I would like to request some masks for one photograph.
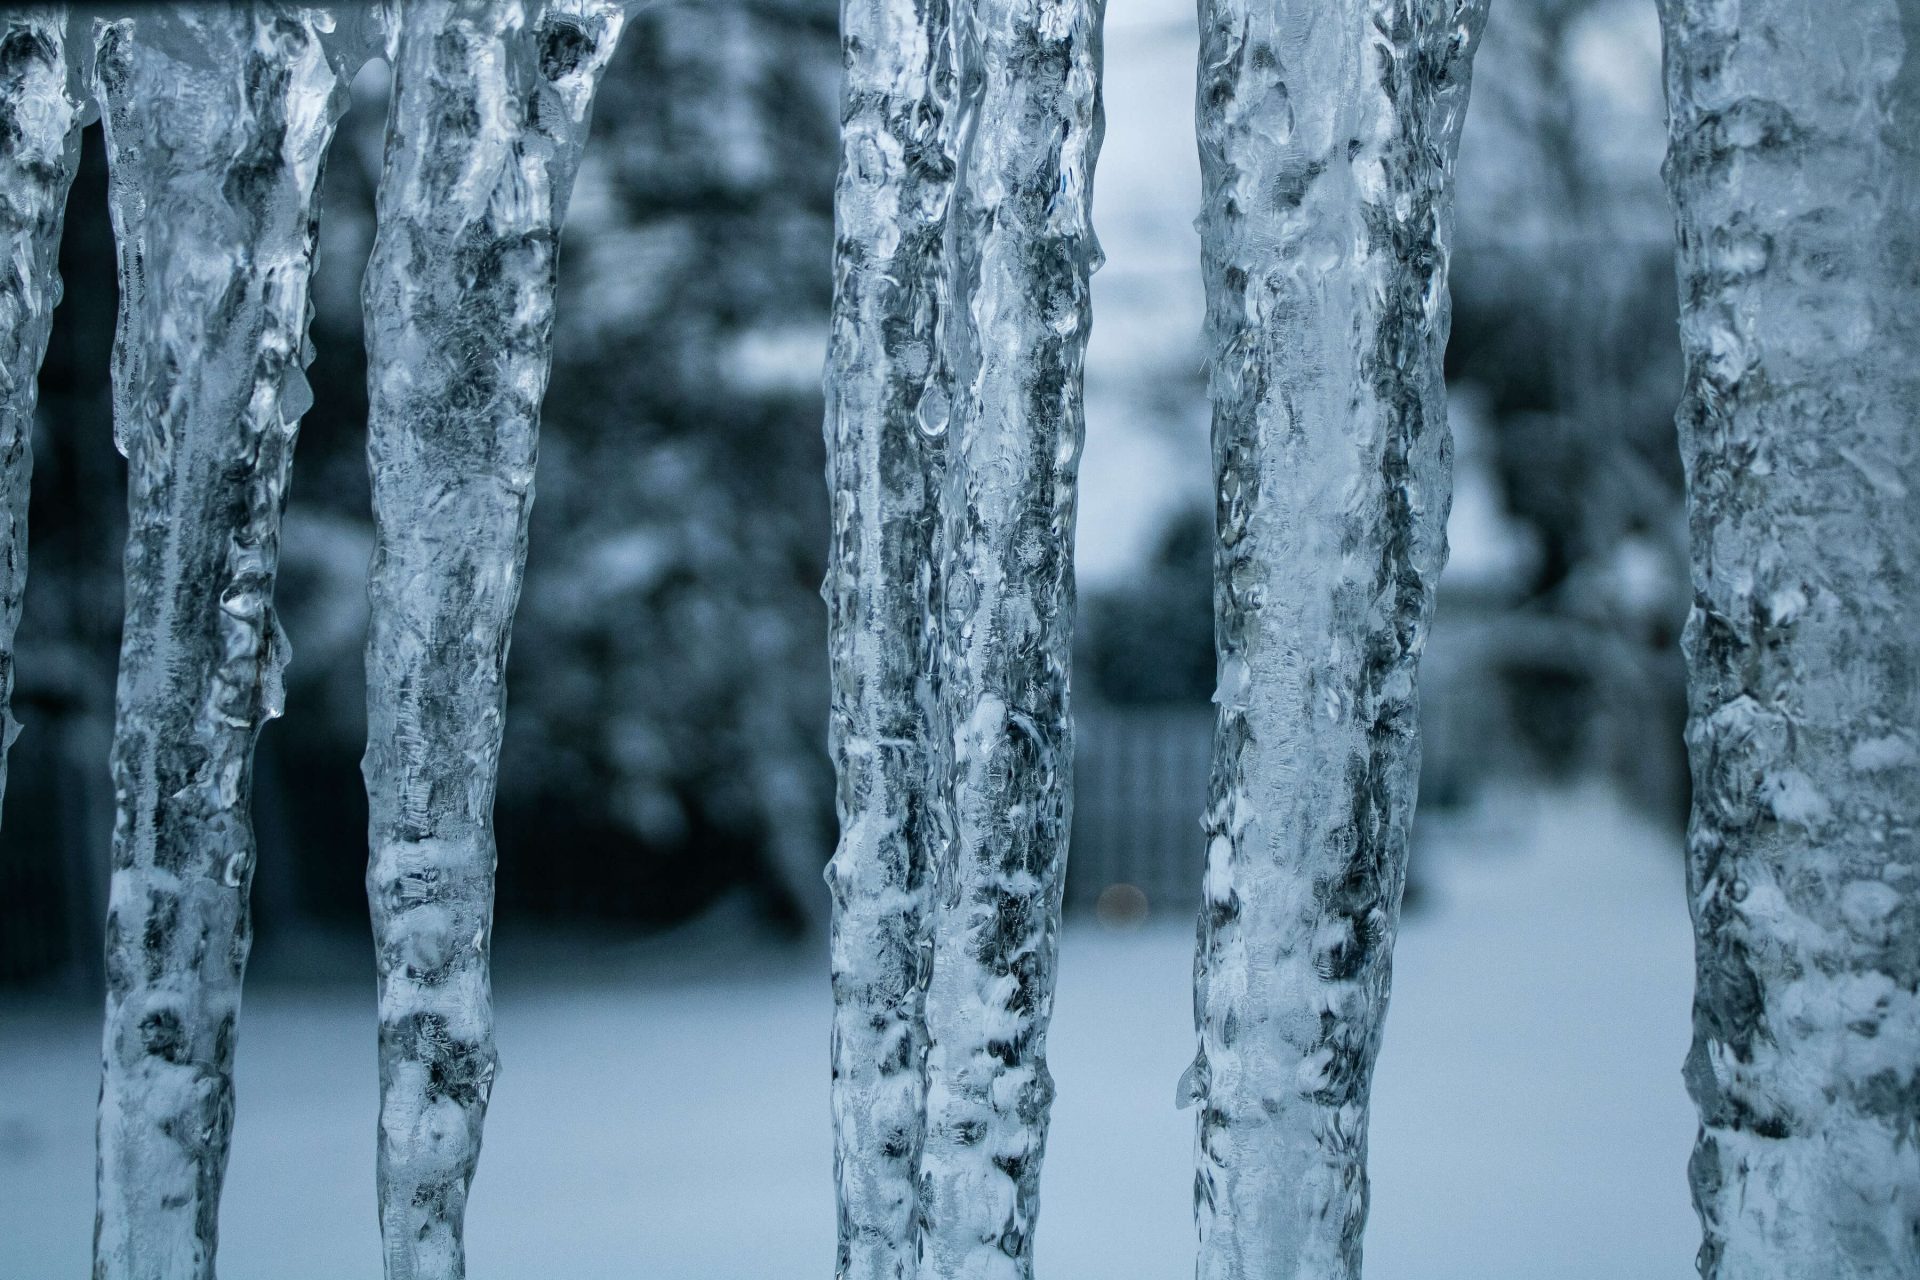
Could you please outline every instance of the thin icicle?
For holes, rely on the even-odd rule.
[[[492,817],[504,708],[504,666],[525,557],[540,404],[548,381],[558,239],[595,89],[624,24],[619,0],[561,0],[535,8],[498,0],[402,0],[390,38],[394,75],[385,168],[377,199],[378,232],[365,283],[370,385],[369,455],[377,530],[367,657],[369,737],[364,769],[369,798],[371,854],[367,880],[379,971],[381,1105],[378,1180],[386,1269],[389,1280],[451,1280],[464,1274],[463,1221],[495,1065],[488,961],[495,857]]]
[[[1686,633],[1694,795],[1688,859],[1697,966],[1693,1043],[1684,1074],[1702,1121],[1690,1172],[1703,1230],[1699,1269],[1708,1280],[1886,1280],[1920,1274],[1920,835],[1920,513],[1920,99],[1920,0],[1746,0],[1739,4],[1663,3],[1670,141],[1666,172],[1676,214],[1687,389],[1678,417],[1691,523],[1694,602]]]
[[[832,343],[826,381],[832,544],[826,587],[832,681],[830,738],[837,769],[841,838],[827,876],[833,899],[833,1109],[838,1225],[836,1275],[843,1280],[912,1280],[917,1252],[916,1177],[925,1134],[926,986],[932,964],[928,906],[940,841],[938,793],[946,783],[933,722],[931,656],[941,474],[951,398],[940,346],[949,299],[945,254],[947,212],[953,184],[953,71],[947,0],[845,0],[840,11],[845,64]]]
[[[130,528],[126,562],[127,601],[112,762],[117,805],[107,926],[107,999],[99,1121],[95,1277],[183,1280],[213,1276],[218,1202],[233,1114],[232,1065],[241,980],[251,938],[247,899],[256,855],[249,813],[252,751],[262,723],[278,714],[286,646],[271,603],[280,519],[298,419],[311,400],[304,374],[315,202],[325,152],[345,99],[340,69],[321,41],[331,21],[314,10],[212,6],[156,10],[96,25],[96,91],[105,123],[122,294],[114,363],[115,434],[130,463]]]
[[[1365,1162],[1368,1095],[1387,996],[1418,768],[1416,673],[1444,551],[1451,468],[1440,361],[1448,330],[1446,278],[1452,161],[1486,0],[1377,0],[1333,7],[1315,0],[1203,0],[1198,103],[1217,497],[1216,602],[1218,712],[1195,992],[1199,1055],[1182,1084],[1183,1100],[1200,1103],[1195,1194],[1200,1280],[1358,1277],[1367,1200]]]
[[[926,1011],[931,1042],[920,1207],[926,1236],[920,1275],[948,1280],[1011,1280],[1030,1276],[1040,1173],[1053,1086],[1045,1061],[1072,796],[1072,733],[1069,699],[1076,477],[1083,430],[1082,369],[1090,322],[1089,279],[1100,258],[1090,221],[1093,173],[1101,136],[1099,0],[963,0],[954,13],[961,89],[960,159],[950,229],[955,304],[947,338],[955,396],[944,491],[939,633],[940,726],[950,745],[951,840],[942,854],[937,894],[934,967]]]
[[[77,167],[80,125],[85,105],[77,84],[77,65],[68,48],[68,12],[64,6],[28,6],[0,16],[0,799],[4,799],[7,753],[20,730],[12,715],[13,649],[27,573],[27,517],[38,375],[60,291],[57,256],[67,195]]]

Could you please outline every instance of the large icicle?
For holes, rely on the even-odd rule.
[[[1444,550],[1451,470],[1441,365],[1449,318],[1446,284],[1452,162],[1486,0],[1203,0],[1197,109],[1205,196],[1202,216],[1217,484],[1216,613],[1218,710],[1195,994],[1199,1054],[1181,1090],[1200,1105],[1195,1193],[1200,1280],[1357,1277],[1367,1202],[1365,1147],[1369,1088],[1384,1015],[1418,769],[1416,672]]]
[[[252,752],[261,725],[279,712],[285,645],[271,603],[281,513],[298,419],[311,400],[304,374],[316,194],[326,149],[345,99],[340,70],[321,41],[330,20],[310,9],[211,5],[153,10],[96,26],[96,91],[105,122],[122,296],[114,363],[116,438],[129,459],[130,507],[125,616],[112,761],[117,807],[107,925],[107,998],[99,1120],[95,1276],[117,1280],[180,1280],[213,1276],[217,1210],[234,1108],[232,1065],[241,980],[250,942],[248,895],[256,852],[249,814]]]
[[[1684,1074],[1703,1121],[1690,1169],[1703,1231],[1699,1270],[1711,1280],[1889,1280],[1920,1275],[1920,833],[1920,405],[1920,0],[1743,0],[1742,4],[1663,2],[1670,134],[1667,174],[1676,215],[1687,387],[1679,418],[1692,536],[1694,604],[1686,632],[1694,802],[1688,853],[1697,963],[1693,1045]]]
[[[11,712],[14,637],[19,622],[27,568],[27,516],[38,375],[60,291],[57,257],[66,198],[77,166],[80,124],[85,104],[77,88],[76,61],[68,52],[68,13],[64,6],[27,6],[0,16],[0,799],[4,798],[7,752],[19,730]]]
[[[1078,461],[1083,435],[1082,370],[1090,317],[1089,280],[1100,254],[1090,223],[1093,173],[1100,141],[1100,0],[961,0],[954,13],[962,105],[951,233],[954,311],[946,327],[955,403],[944,488],[939,631],[940,731],[948,737],[952,833],[941,858],[937,892],[934,967],[928,999],[928,1118],[920,1186],[925,1252],[919,1274],[950,1280],[1014,1280],[1030,1276],[1040,1172],[1053,1086],[1045,1061],[1072,796],[1072,734],[1068,695],[1074,594],[1073,539]]]
[[[841,838],[827,875],[833,898],[832,974],[835,1003],[831,1058],[838,1226],[836,1276],[844,1280],[912,1280],[917,1252],[916,1178],[925,1132],[926,988],[932,956],[927,907],[940,843],[939,795],[946,782],[935,732],[931,662],[941,474],[950,403],[941,347],[949,295],[944,240],[953,179],[954,80],[947,0],[843,0],[841,16],[845,70],[832,341],[825,390],[832,543],[826,587],[832,684],[830,738],[837,770]]]
[[[371,854],[367,881],[379,970],[381,1110],[378,1167],[381,1225],[389,1280],[449,1280],[464,1274],[463,1220],[495,1064],[488,962],[495,855],[492,814],[504,710],[504,666],[525,557],[539,411],[549,372],[558,239],[597,84],[624,24],[619,0],[561,0],[532,10],[513,0],[401,0],[390,40],[394,75],[385,168],[377,199],[378,231],[365,285],[370,377],[369,455],[377,530],[367,657],[369,737],[364,769],[369,798]]]

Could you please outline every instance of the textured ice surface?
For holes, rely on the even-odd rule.
[[[1331,7],[1313,0],[1206,0],[1202,5],[1198,106],[1216,482],[1217,726],[1195,988],[1199,1052],[1180,1089],[1200,1106],[1195,1198],[1201,1280],[1357,1277],[1367,1204],[1366,1125],[1371,1074],[1380,1040],[1418,770],[1416,674],[1444,552],[1451,463],[1440,364],[1448,326],[1446,279],[1452,162],[1485,0],[1381,0]]]
[[[1090,318],[1089,279],[1100,255],[1090,224],[1091,185],[1101,133],[1098,0],[972,0],[954,13],[961,96],[959,156],[951,225],[955,309],[947,336],[955,390],[944,490],[939,623],[941,726],[950,747],[951,836],[938,877],[934,969],[928,1000],[928,1122],[922,1166],[923,1277],[1008,1280],[1030,1275],[1039,1177],[1053,1086],[1044,1059],[1054,983],[1059,905],[1071,817],[1072,744],[1068,689],[1074,592],[1072,562],[1077,462],[1083,429],[1080,381]]]
[[[339,68],[320,38],[330,20],[311,10],[214,6],[153,9],[95,26],[95,87],[105,127],[122,295],[113,369],[116,438],[128,458],[130,499],[126,608],[112,762],[116,807],[107,933],[107,1000],[98,1131],[97,1277],[185,1280],[213,1275],[217,1207],[233,1115],[232,1065],[241,980],[251,937],[247,901],[256,853],[249,814],[252,748],[263,722],[279,713],[286,644],[271,606],[280,521],[298,417],[311,401],[304,374],[315,198],[327,145],[345,100]]]
[[[393,84],[385,167],[377,198],[377,236],[365,283],[370,383],[369,457],[377,531],[367,658],[369,738],[364,770],[369,795],[371,856],[367,879],[379,969],[381,1094],[378,1189],[387,1274],[393,1280],[449,1280],[464,1274],[463,1219],[495,1066],[488,959],[495,857],[492,818],[510,628],[524,564],[540,404],[548,380],[558,238],[596,87],[624,24],[618,0],[563,0],[533,8],[490,0],[412,0],[399,6],[390,38]]]
[[[1679,415],[1692,536],[1694,604],[1686,632],[1694,802],[1688,857],[1698,965],[1693,1038],[1685,1079],[1703,1120],[1691,1167],[1706,1277],[1887,1279],[1920,1275],[1920,843],[1914,824],[1920,798],[1920,362],[1920,1],[1749,0],[1745,3],[1663,3],[1670,130],[1667,176],[1676,211],[1687,390]]]
[[[832,683],[830,739],[838,774],[839,844],[826,876],[833,895],[833,1112],[838,1225],[836,1275],[847,1280],[912,1280],[917,1252],[916,1177],[925,1133],[926,989],[932,956],[927,909],[940,839],[939,795],[946,778],[935,733],[931,658],[941,476],[951,401],[942,350],[949,295],[944,242],[953,181],[954,71],[947,0],[845,0],[841,16],[845,67],[841,167],[836,196],[836,287],[826,391],[832,538],[826,586]]]
[[[0,16],[0,799],[5,796],[6,754],[19,730],[11,714],[14,636],[19,622],[27,567],[27,522],[33,421],[37,399],[37,378],[60,289],[56,258],[64,208],[77,163],[83,102],[77,82],[77,61],[68,48],[68,14],[64,6],[26,6]]]

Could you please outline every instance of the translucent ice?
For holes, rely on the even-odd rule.
[[[912,1280],[917,1252],[916,1177],[925,1134],[926,992],[931,960],[928,906],[939,849],[945,753],[934,730],[933,637],[940,499],[950,393],[943,350],[950,295],[945,245],[954,174],[955,74],[947,0],[849,0],[841,7],[845,62],[832,341],[826,382],[832,541],[826,585],[832,686],[830,738],[837,769],[841,837],[827,876],[833,898],[833,1106],[838,1224],[836,1275],[846,1280]]]
[[[451,1280],[464,1274],[463,1218],[495,1066],[488,962],[495,861],[492,821],[510,628],[524,564],[540,405],[549,373],[558,240],[597,85],[624,24],[619,0],[558,0],[532,8],[509,0],[404,0],[389,35],[393,82],[385,165],[377,199],[377,236],[365,283],[370,389],[369,457],[377,532],[367,657],[369,740],[363,768],[369,796],[371,856],[367,877],[379,972],[381,1106],[378,1181],[389,1280]]]
[[[1219,691],[1195,995],[1199,1052],[1182,1088],[1199,1106],[1195,1199],[1201,1280],[1357,1277],[1367,1202],[1365,1159],[1368,1097],[1385,1008],[1418,768],[1416,674],[1444,552],[1451,463],[1440,363],[1449,321],[1446,285],[1452,162],[1485,0],[1373,0],[1338,6],[1311,0],[1202,0],[1198,104],[1218,532],[1215,585]]]
[[[14,638],[20,616],[27,564],[26,527],[38,374],[60,289],[56,258],[67,195],[76,168],[84,103],[77,82],[77,60],[69,48],[68,13],[64,6],[26,6],[0,16],[0,799],[5,795],[6,754],[19,730],[11,714]]]
[[[96,1278],[186,1280],[213,1275],[218,1201],[234,1107],[232,1068],[241,979],[251,939],[247,902],[255,850],[249,813],[252,751],[261,725],[279,712],[279,674],[287,649],[271,604],[281,516],[298,419],[310,400],[304,374],[315,203],[324,155],[345,100],[338,48],[322,41],[332,19],[310,8],[211,6],[149,9],[95,26],[95,88],[105,127],[122,296],[113,367],[116,436],[128,459],[130,485],[126,607],[112,767],[117,802],[107,925],[107,1002],[99,1118]]]
[[[1920,0],[1746,0],[1741,5],[1663,2],[1670,137],[1666,172],[1676,216],[1687,390],[1678,416],[1691,528],[1694,602],[1686,632],[1694,802],[1688,854],[1697,967],[1693,1041],[1685,1076],[1702,1121],[1690,1171],[1702,1227],[1701,1274],[1729,1280],[1888,1280],[1920,1273],[1920,838],[1920,520],[1912,499],[1920,477]]]
[[[1084,351],[1090,323],[1089,280],[1100,254],[1089,220],[1093,174],[1101,135],[1099,0],[970,0],[954,12],[961,102],[958,174],[952,208],[953,298],[947,345],[955,390],[944,489],[939,632],[941,730],[948,746],[952,829],[938,875],[934,968],[929,997],[928,1124],[921,1181],[924,1246],[920,1275],[946,1280],[1014,1280],[1030,1276],[1040,1170],[1053,1087],[1044,1056],[1054,983],[1059,906],[1071,818],[1072,730],[1068,693],[1074,590],[1072,563]]]

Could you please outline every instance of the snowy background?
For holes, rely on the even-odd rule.
[[[821,865],[831,844],[824,740],[823,487],[817,387],[827,300],[836,58],[831,4],[727,1],[656,9],[636,22],[606,83],[570,226],[527,591],[515,644],[500,812],[499,1077],[469,1223],[474,1275],[732,1279],[822,1275],[832,1257]],[[1450,563],[1426,671],[1428,750],[1411,892],[1375,1097],[1369,1275],[1410,1280],[1689,1276],[1696,1234],[1683,1174],[1694,1122],[1679,1079],[1692,974],[1677,825],[1684,810],[1677,633],[1684,606],[1684,538],[1671,416],[1679,385],[1654,12],[1645,0],[1532,0],[1496,8],[1463,145],[1450,376],[1459,461]],[[1107,21],[1107,137],[1095,190],[1107,265],[1096,279],[1080,533],[1082,628],[1076,699],[1090,725],[1052,1056],[1060,1090],[1043,1187],[1040,1268],[1054,1280],[1189,1273],[1192,1116],[1172,1104],[1192,1048],[1189,981],[1209,707],[1208,482],[1191,102],[1195,29],[1183,0],[1114,0]],[[364,942],[361,652],[368,547],[357,275],[370,245],[385,82],[377,65],[362,75],[329,172],[314,326],[316,404],[304,427],[286,534],[282,600],[295,650],[287,714],[261,744],[259,930],[239,1057],[239,1115],[222,1223],[222,1274],[293,1279],[378,1274],[372,1168],[375,1089],[370,947]],[[68,290],[44,379],[14,765],[0,855],[0,1280],[84,1274],[90,1239],[98,929],[111,801],[106,775],[125,480],[108,442],[105,373],[114,295],[97,137],[91,137],[62,255]]]
[[[1368,1273],[1379,1280],[1684,1280],[1698,1236],[1683,1182],[1694,1117],[1677,1075],[1688,1037],[1690,941],[1672,834],[1629,813],[1603,789],[1584,787],[1511,802],[1423,847],[1433,886],[1400,935],[1392,1010],[1374,1093]],[[468,1218],[472,1274],[505,1279],[752,1280],[826,1274],[833,1254],[833,1224],[824,1058],[830,1005],[814,954],[741,943],[741,920],[725,910],[683,930],[650,939],[502,936],[496,954],[500,1069]],[[1056,1280],[1190,1275],[1192,1112],[1174,1109],[1175,1082],[1191,1057],[1191,925],[1165,918],[1128,931],[1082,920],[1066,930],[1050,1058],[1059,1088],[1043,1185],[1038,1267]],[[223,1276],[323,1280],[379,1274],[371,1161],[376,1089],[369,1002],[371,966],[357,955],[291,954],[264,954],[251,975],[238,1082],[240,1111],[220,1226]],[[6,1004],[0,1077],[0,1275],[36,1280],[85,1273],[90,1235],[97,1032],[86,1011],[50,1001]]]

